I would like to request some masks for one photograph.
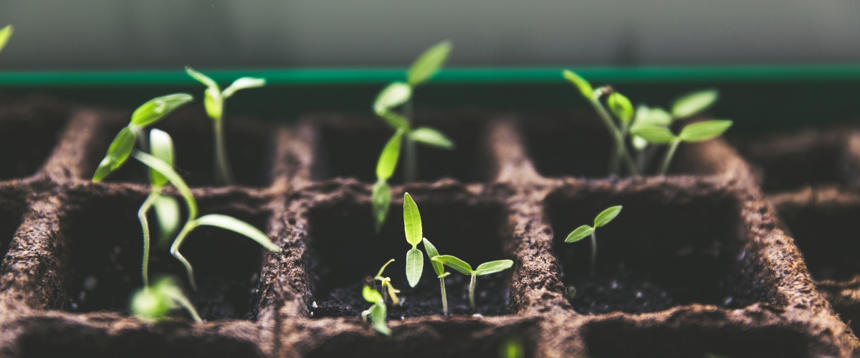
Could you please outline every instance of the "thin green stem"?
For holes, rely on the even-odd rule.
[[[443,315],[446,316],[448,315],[448,307],[446,290],[445,281],[444,277],[439,279],[440,281],[440,286],[442,301],[443,311]]]
[[[215,175],[217,183],[223,185],[229,185],[233,183],[232,171],[227,154],[226,145],[223,128],[223,116],[213,120],[214,139],[215,147]]]
[[[415,141],[406,133],[405,138],[406,141],[405,146],[405,160],[406,160],[404,168],[404,181],[407,183],[415,181],[418,177],[417,150]],[[413,117],[412,102],[410,99],[405,105],[406,117],[409,122],[410,128],[411,129],[414,122]]]
[[[590,237],[591,249],[591,253],[590,272],[591,276],[594,276],[596,271],[597,248],[596,231],[597,230],[593,231]]]
[[[476,285],[476,274],[472,273],[470,281],[469,290],[469,299],[470,305],[473,311],[477,310],[476,309],[474,294]]]
[[[171,255],[181,262],[187,271],[187,274],[191,288],[196,291],[197,287],[193,272],[193,268],[190,263],[179,251],[180,247],[184,240],[196,226],[195,221],[190,217],[172,244],[169,251]]]
[[[615,144],[615,152],[617,157],[624,161],[630,174],[638,177],[639,173],[635,165],[627,152],[625,141],[620,129],[615,124],[610,114],[600,102],[599,97],[602,92],[596,91],[594,97],[589,100],[606,126],[614,140]],[[613,164],[610,161],[610,174],[619,174],[618,168],[612,168]]]
[[[186,310],[190,314],[192,318],[195,322],[199,323],[203,321],[194,307],[190,301],[187,297],[177,290],[168,290],[167,295]]]
[[[662,163],[660,171],[660,175],[666,175],[667,172],[672,159],[681,141],[680,139],[675,139],[670,145],[666,153]]]
[[[145,287],[149,286],[148,264],[150,251],[150,234],[147,213],[157,198],[159,194],[157,191],[152,191],[147,197],[138,210],[138,218],[141,226],[143,239],[143,247],[141,269],[142,279]]]

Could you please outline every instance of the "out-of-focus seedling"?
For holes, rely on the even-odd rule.
[[[582,225],[573,230],[566,238],[564,242],[567,243],[573,243],[590,236],[591,250],[591,275],[595,273],[597,253],[596,228],[605,226],[617,217],[620,213],[623,207],[621,205],[617,205],[608,208],[599,213],[594,219],[593,226],[586,225]]]
[[[218,85],[214,80],[202,73],[195,70],[189,66],[186,66],[186,72],[193,78],[207,87],[204,93],[204,106],[208,115],[213,121],[214,148],[215,178],[217,184],[228,185],[233,183],[233,176],[227,153],[224,135],[223,124],[225,101],[238,91],[244,89],[264,87],[266,80],[262,78],[244,77],[237,79],[229,86],[222,91]]]
[[[668,144],[669,146],[665,154],[661,164],[659,174],[664,176],[667,172],[678,146],[683,142],[688,143],[699,142],[709,140],[719,136],[731,127],[733,122],[729,120],[707,120],[709,121],[696,122],[685,126],[678,135],[673,134],[671,130],[667,127],[652,125],[646,125],[637,127],[632,130],[634,134],[644,139],[649,143],[654,144]]]
[[[522,339],[518,337],[512,337],[505,340],[502,344],[499,349],[499,358],[525,358],[525,351],[523,345]]]
[[[362,291],[362,296],[367,302],[373,305],[369,308],[361,312],[361,318],[364,320],[370,319],[373,328],[379,333],[388,336],[392,333],[386,323],[387,311],[383,296],[376,290],[369,286],[365,285]]]
[[[375,221],[374,223],[377,234],[381,229],[387,216],[389,210],[391,197],[390,188],[387,181],[393,174],[397,164],[402,142],[403,130],[398,130],[386,144],[379,158],[376,170],[377,180],[373,187],[372,194],[372,210]]]
[[[396,294],[401,292],[391,284],[391,277],[383,276],[385,269],[396,259],[391,259],[385,263],[374,277],[374,281],[379,281],[382,293],[384,300],[386,295],[390,298],[391,302],[395,305],[399,305],[400,303],[399,297]]]
[[[440,287],[443,310],[443,315],[448,316],[448,308],[445,279],[450,273],[445,271],[444,266],[442,263],[432,260],[434,257],[439,255],[438,251],[434,245],[426,238],[423,238],[423,246],[426,253],[431,262],[431,264],[440,282]]]
[[[141,319],[147,321],[155,321],[167,317],[170,311],[180,307],[186,310],[193,320],[197,322],[202,322],[201,318],[189,300],[184,294],[173,279],[169,277],[165,277],[156,281],[153,285],[144,287],[135,292],[131,299],[130,308],[131,313]]]
[[[0,29],[0,52],[4,48],[14,31],[14,27],[12,25],[8,25]]]
[[[445,265],[462,274],[470,277],[469,292],[469,300],[471,308],[474,310],[476,309],[474,295],[476,284],[476,277],[483,276],[503,271],[513,266],[513,261],[508,259],[489,261],[481,264],[473,270],[469,264],[461,259],[451,255],[436,255],[431,260]]]
[[[407,251],[406,258],[406,276],[410,287],[415,287],[420,280],[423,270],[423,253],[416,246],[422,242],[423,234],[422,223],[419,210],[415,202],[409,193],[404,193],[403,208],[404,228],[406,241],[413,247]]]

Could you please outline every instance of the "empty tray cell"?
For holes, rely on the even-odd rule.
[[[28,177],[34,174],[41,168],[56,145],[65,123],[66,112],[49,100],[43,98],[45,103],[36,102],[28,100],[21,104],[0,105],[0,151],[0,180]]]
[[[173,140],[175,148],[175,169],[190,186],[215,186],[213,131],[212,122],[201,110],[179,109],[152,127],[169,132]],[[228,116],[225,120],[225,136],[226,148],[236,185],[251,187],[267,187],[272,181],[272,159],[275,151],[273,131],[264,125],[247,118]],[[100,140],[90,146],[84,173],[89,176],[94,172],[116,134],[129,121],[126,115],[112,115],[107,125],[100,129]],[[125,166],[107,178],[107,182],[134,182],[143,183],[149,181],[144,165],[130,157]]]
[[[823,356],[837,356],[836,352],[827,353],[813,349],[816,343],[812,336],[793,328],[778,326],[750,327],[726,323],[700,326],[693,320],[689,323],[679,322],[645,325],[621,319],[611,319],[604,321],[598,321],[587,324],[582,329],[587,356],[595,358],[648,357],[670,358],[675,357],[751,357],[798,357]]]
[[[308,117],[310,123],[316,127],[316,136],[314,145],[315,155],[313,162],[312,175],[315,180],[323,180],[337,177],[353,177],[365,182],[376,182],[375,169],[380,154],[384,146],[395,132],[380,119],[369,117],[322,116]],[[435,112],[431,113],[419,113],[414,127],[428,126],[440,131],[453,141],[455,145],[454,149],[445,149],[417,143],[418,181],[432,181],[445,177],[449,177],[466,182],[475,182],[489,180],[491,166],[487,162],[489,149],[485,139],[484,123],[480,120],[485,116],[478,112]],[[406,158],[406,145],[404,140],[397,169],[390,183],[402,183]]]
[[[25,201],[19,192],[6,189],[0,192],[0,263],[4,258],[17,231],[21,224],[25,208]]]
[[[554,251],[561,263],[563,280],[571,305],[578,313],[593,314],[620,311],[632,313],[653,312],[691,303],[712,304],[732,308],[743,307],[766,295],[767,287],[756,287],[754,272],[761,272],[754,253],[743,249],[746,240],[739,200],[721,189],[683,181],[687,184],[629,187],[619,190],[606,186],[571,187],[558,189],[546,198],[545,205],[554,233]],[[597,265],[593,275],[590,269],[591,244],[589,237],[574,243],[564,243],[565,238],[574,229],[583,224],[591,225],[599,212],[613,205],[623,205],[623,210],[617,218],[606,226],[597,229]]]
[[[141,267],[142,237],[136,211],[145,198],[111,197],[100,197],[85,202],[63,220],[63,234],[69,245],[68,274],[66,288],[68,297],[64,308],[73,312],[110,311],[127,313],[129,300],[133,292],[142,286]],[[199,227],[184,241],[181,251],[193,266],[198,289],[195,293],[188,289],[187,276],[183,266],[168,253],[169,239],[163,244],[158,243],[158,235],[154,233],[149,268],[150,281],[162,275],[173,275],[186,289],[186,293],[204,319],[240,318],[251,319],[255,317],[263,249],[250,239],[232,232],[208,227]],[[265,232],[265,215],[248,215],[240,210],[230,208],[241,204],[222,202],[201,205],[200,214],[215,213],[230,215],[246,221]],[[155,222],[151,215],[149,227],[154,228]]]
[[[762,178],[764,190],[770,192],[791,190],[810,185],[818,184],[841,185],[846,184],[852,176],[856,175],[851,168],[847,143],[851,130],[811,130],[811,129],[791,134],[772,135],[738,144],[742,153],[753,165]]]
[[[578,112],[552,115],[539,115],[524,117],[520,122],[525,138],[527,151],[538,173],[546,177],[563,177],[567,176],[597,178],[608,176],[610,156],[614,145],[607,130],[597,116],[588,113]],[[681,144],[678,149],[667,174],[714,175],[721,174],[726,162],[734,159],[723,154],[710,142]],[[650,175],[656,173],[663,156],[666,146],[659,146],[646,156],[651,159],[643,174]],[[711,151],[718,155],[711,155]]]
[[[439,282],[425,254],[423,276],[416,288],[410,288],[405,277],[405,255],[410,246],[405,239],[402,214],[402,199],[396,199],[392,204],[387,222],[379,234],[375,233],[368,197],[363,194],[359,197],[341,196],[315,205],[308,213],[309,226],[306,240],[309,250],[305,260],[313,291],[310,309],[313,317],[357,316],[369,306],[361,297],[362,286],[391,258],[396,259],[384,273],[391,277],[394,287],[401,289],[402,306],[389,306],[389,318],[442,314],[442,308]],[[474,267],[485,261],[507,258],[502,249],[502,243],[507,237],[506,212],[498,202],[472,197],[453,197],[444,193],[414,196],[421,213],[424,236],[434,244],[441,254],[451,254],[467,261]],[[511,269],[504,272],[478,278],[475,298],[478,312],[485,315],[499,315],[507,313],[509,308],[509,284]],[[473,314],[468,303],[468,278],[449,269],[452,274],[445,280],[449,309],[452,314]]]

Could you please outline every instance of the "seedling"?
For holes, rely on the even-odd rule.
[[[224,185],[232,184],[234,180],[226,149],[226,143],[224,137],[223,124],[225,101],[238,91],[245,89],[263,87],[267,80],[261,78],[243,77],[235,80],[232,84],[222,91],[218,85],[214,80],[202,73],[195,70],[189,66],[186,66],[186,72],[194,79],[206,86],[204,94],[204,106],[208,115],[213,121],[215,175],[216,183]]]
[[[431,264],[440,282],[440,288],[443,310],[443,315],[448,316],[448,307],[445,282],[445,278],[451,273],[445,271],[443,264],[432,260],[435,257],[439,255],[436,248],[427,238],[423,238],[423,246],[426,253],[431,262]]]
[[[660,175],[665,175],[667,172],[675,152],[681,142],[691,143],[709,140],[719,136],[727,130],[734,123],[729,120],[707,120],[709,121],[696,122],[685,126],[676,137],[669,128],[655,125],[646,125],[634,128],[633,133],[638,136],[653,144],[668,144],[669,148],[665,153],[659,172]]]
[[[406,276],[410,287],[415,287],[420,280],[423,270],[423,255],[421,251],[417,249],[417,245],[422,241],[423,236],[422,223],[419,210],[415,202],[409,193],[404,193],[403,213],[405,237],[407,242],[413,247],[407,251],[406,258]]]
[[[469,293],[469,300],[471,308],[474,310],[476,309],[474,295],[476,284],[476,277],[483,276],[503,271],[513,266],[513,261],[508,259],[490,261],[480,264],[473,270],[469,264],[461,259],[451,255],[439,255],[434,257],[430,260],[443,264],[464,275],[470,276]]]
[[[143,320],[148,321],[156,321],[166,317],[170,311],[180,307],[186,310],[195,322],[202,322],[201,318],[189,300],[171,277],[165,277],[160,279],[150,286],[145,286],[137,291],[132,297],[130,308],[131,313]]]
[[[366,310],[361,312],[361,318],[366,321],[369,317],[373,328],[381,334],[388,336],[392,333],[386,323],[387,311],[383,296],[376,290],[366,285],[363,287],[362,294],[363,298],[368,302],[372,304],[372,306]]]
[[[596,232],[597,228],[605,226],[617,217],[620,213],[623,207],[621,205],[617,205],[608,208],[599,213],[594,219],[593,226],[586,225],[582,225],[573,230],[565,239],[565,243],[573,243],[581,240],[590,235],[591,247],[591,274],[593,275],[595,271],[597,254],[597,249]]]
[[[385,270],[391,263],[395,261],[394,259],[391,259],[383,265],[378,272],[374,278],[374,280],[380,283],[382,293],[384,299],[386,294],[387,294],[391,301],[395,305],[400,305],[400,301],[397,294],[401,292],[392,286],[390,277],[383,276]]]
[[[12,25],[8,25],[0,29],[0,52],[4,48],[14,31],[14,27]]]
[[[391,197],[390,188],[387,182],[394,172],[398,161],[404,130],[398,130],[386,144],[379,158],[376,170],[377,180],[373,187],[372,194],[372,209],[375,220],[374,224],[377,234],[383,226],[389,210]]]

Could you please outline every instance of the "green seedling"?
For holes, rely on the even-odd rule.
[[[499,349],[499,358],[525,358],[525,350],[521,338],[517,337],[511,337],[503,342]]]
[[[4,48],[14,31],[14,27],[12,25],[8,25],[0,29],[0,52]]]
[[[513,261],[508,259],[490,261],[480,264],[473,270],[470,264],[452,255],[439,255],[434,257],[430,260],[443,264],[464,275],[470,276],[469,293],[469,300],[471,308],[474,310],[476,309],[474,295],[476,284],[476,280],[478,276],[484,276],[503,271],[513,266]]]
[[[165,318],[173,310],[180,307],[186,310],[195,322],[202,322],[201,318],[187,297],[186,297],[173,279],[169,277],[165,277],[160,279],[150,286],[145,286],[134,293],[131,300],[130,309],[131,313],[144,321],[155,321]]]
[[[594,219],[593,226],[586,225],[582,225],[573,230],[567,237],[564,242],[567,243],[573,243],[590,236],[591,250],[591,275],[595,273],[597,253],[597,249],[596,232],[597,228],[605,226],[617,217],[620,213],[623,207],[621,205],[617,205],[608,208],[599,213]]]
[[[404,228],[406,241],[413,247],[407,251],[406,258],[406,276],[410,287],[415,287],[420,280],[423,270],[424,261],[422,252],[417,249],[417,245],[422,242],[423,234],[422,223],[419,210],[415,202],[409,193],[404,194],[403,212]]]
[[[366,321],[369,317],[373,328],[381,334],[388,336],[392,333],[386,323],[387,311],[383,296],[376,290],[365,284],[362,291],[362,297],[373,306],[361,312],[361,318]]]
[[[390,206],[391,196],[390,187],[387,181],[394,173],[398,161],[404,130],[398,130],[386,144],[379,158],[376,170],[377,180],[373,187],[372,194],[372,210],[375,221],[374,223],[377,234],[384,224]]]
[[[440,282],[440,288],[443,310],[443,315],[448,316],[448,308],[445,279],[450,273],[445,271],[443,264],[432,260],[435,257],[439,255],[438,251],[434,245],[426,238],[423,238],[423,246],[426,254],[431,261],[431,264]]]
[[[266,83],[265,79],[260,78],[244,77],[237,79],[229,86],[222,91],[218,85],[214,80],[202,73],[195,70],[189,66],[185,66],[187,74],[207,87],[204,93],[204,106],[208,115],[213,121],[215,177],[216,183],[226,185],[234,183],[233,176],[227,153],[223,127],[224,109],[226,100],[240,90],[246,89],[263,87]]]
[[[392,286],[390,277],[383,276],[385,270],[391,263],[395,261],[394,259],[391,259],[383,265],[378,272],[374,277],[374,281],[378,281],[380,284],[383,297],[387,294],[391,301],[393,305],[400,305],[400,301],[397,294],[401,292]]]
[[[669,147],[665,153],[660,168],[659,175],[666,175],[672,159],[680,143],[691,143],[709,140],[719,136],[729,129],[733,123],[731,120],[709,120],[693,123],[685,126],[678,135],[673,134],[670,128],[656,125],[645,125],[634,128],[633,133],[652,144],[668,144]]]

